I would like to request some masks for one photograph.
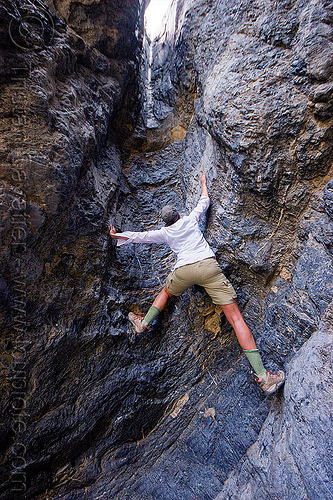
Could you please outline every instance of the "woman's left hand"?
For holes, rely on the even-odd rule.
[[[110,234],[111,238],[118,238],[114,235],[116,235],[116,232],[115,227],[110,224]]]

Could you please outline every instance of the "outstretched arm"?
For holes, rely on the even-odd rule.
[[[110,237],[113,239],[117,239],[117,246],[129,243],[165,243],[165,232],[164,227],[158,230],[154,230],[139,232],[128,231],[117,233],[114,227],[110,223]]]
[[[198,221],[201,216],[206,212],[210,204],[210,200],[209,198],[208,191],[206,183],[206,174],[203,174],[201,180],[202,191],[201,196],[197,205],[192,211],[189,216],[191,218],[197,221]]]

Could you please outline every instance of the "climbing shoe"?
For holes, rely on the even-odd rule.
[[[256,377],[256,381],[260,386],[263,391],[267,394],[271,394],[278,390],[284,383],[285,379],[285,375],[283,371],[279,370],[276,375],[273,373],[269,371],[268,370],[266,376],[262,377]]]
[[[136,333],[142,333],[148,329],[148,325],[144,324],[143,322],[143,318],[137,315],[136,315],[132,312],[131,311],[128,315],[129,320],[134,327]]]

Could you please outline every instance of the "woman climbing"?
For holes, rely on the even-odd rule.
[[[145,331],[156,317],[166,306],[169,297],[181,295],[186,289],[195,284],[202,286],[210,296],[214,304],[220,306],[227,319],[234,329],[239,343],[247,357],[256,374],[256,380],[265,393],[272,394],[284,383],[285,376],[283,371],[279,370],[276,374],[272,373],[264,368],[262,361],[253,336],[242,316],[237,304],[237,296],[233,287],[222,271],[216,260],[215,255],[205,239],[199,227],[198,221],[207,210],[210,204],[205,173],[201,180],[202,192],[198,204],[188,216],[181,217],[175,206],[168,205],[162,209],[162,218],[166,225],[160,229],[141,232],[126,231],[122,233],[117,233],[114,227],[110,225],[110,237],[118,240],[117,245],[132,243],[167,243],[177,256],[177,260],[173,271],[168,275],[165,286],[155,299],[147,314],[143,317],[137,316],[131,311],[128,316],[137,333],[141,333]]]

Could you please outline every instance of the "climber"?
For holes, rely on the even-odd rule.
[[[151,323],[166,306],[169,297],[181,295],[187,288],[195,284],[203,286],[212,299],[214,304],[220,306],[227,319],[235,331],[238,341],[256,374],[256,380],[265,393],[272,394],[284,383],[284,373],[280,369],[276,375],[265,369],[252,334],[244,320],[237,304],[237,296],[232,285],[222,272],[216,260],[215,255],[205,239],[198,225],[199,218],[207,211],[210,203],[205,174],[203,174],[201,181],[202,192],[198,204],[188,216],[181,217],[177,209],[171,205],[163,207],[161,215],[166,225],[160,229],[141,232],[126,231],[119,234],[110,223],[110,237],[118,240],[117,245],[132,243],[167,243],[177,255],[177,260],[173,270],[167,277],[165,286],[155,299],[147,314],[143,317],[137,316],[131,311],[128,316],[137,333],[141,333],[148,329]]]

